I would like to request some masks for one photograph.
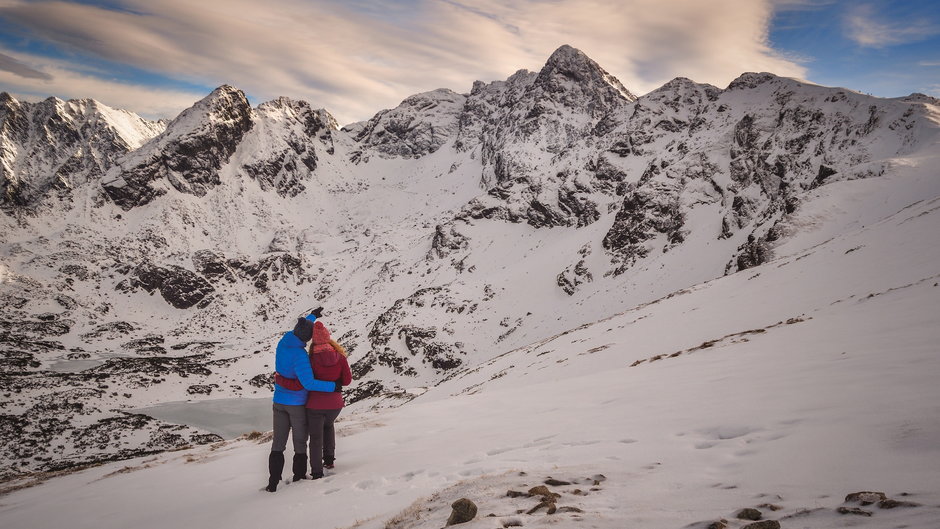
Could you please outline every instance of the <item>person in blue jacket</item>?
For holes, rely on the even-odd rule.
[[[273,404],[273,441],[269,461],[269,482],[265,490],[274,493],[281,478],[285,461],[284,452],[286,448],[288,435],[292,434],[294,448],[293,469],[293,481],[305,478],[307,463],[306,443],[307,434],[305,405],[308,391],[334,392],[341,390],[339,382],[318,380],[314,378],[310,362],[306,350],[306,343],[311,340],[313,332],[313,324],[322,314],[322,307],[318,307],[304,318],[299,318],[293,330],[284,334],[278,343],[276,349],[275,370],[276,368]]]

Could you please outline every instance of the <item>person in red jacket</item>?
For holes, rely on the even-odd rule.
[[[309,392],[306,404],[307,424],[309,435],[309,449],[312,479],[322,478],[324,468],[333,468],[335,459],[335,436],[334,423],[345,403],[341,393]],[[315,321],[312,339],[309,351],[311,366],[316,378],[323,380],[333,380],[345,387],[353,381],[345,350],[330,337],[330,333],[320,321]]]

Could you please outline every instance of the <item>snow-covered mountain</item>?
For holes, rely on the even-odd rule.
[[[0,141],[14,154],[34,149],[2,173],[7,197],[0,220],[0,344],[3,388],[1,449],[11,471],[50,470],[219,439],[198,429],[164,423],[132,410],[163,402],[270,394],[273,343],[305,309],[324,304],[332,331],[351,350],[357,382],[346,393],[362,407],[395,406],[485,366],[504,353],[525,350],[563,333],[680,293],[727,274],[760,282],[764,272],[821,244],[937,196],[937,177],[926,169],[937,160],[940,101],[923,95],[888,100],[761,73],[743,74],[724,90],[679,78],[639,98],[582,52],[563,45],[539,72],[519,71],[504,81],[477,82],[466,95],[442,89],[409,97],[398,107],[340,129],[328,111],[286,97],[252,108],[241,90],[223,85],[164,127],[94,103],[38,103],[88,117],[96,107],[95,130],[68,144],[59,128],[37,139],[46,115],[4,97]],[[753,307],[744,302],[721,313],[729,333],[689,333],[701,342],[751,328],[742,321]],[[818,286],[794,275],[791,291],[767,289],[767,305]],[[686,336],[687,320],[678,316],[645,337]],[[104,130],[124,139],[125,150],[103,157]],[[54,177],[43,166],[68,175],[69,194],[52,193]],[[795,304],[785,319],[807,312]]]
[[[159,133],[164,127],[165,123],[148,121],[130,112],[114,109],[90,99],[64,101],[57,98],[50,98],[38,103],[21,102],[3,92],[0,97],[0,207],[7,216],[35,205],[52,192],[63,194],[76,187],[90,182],[99,186],[102,176],[117,160]]]

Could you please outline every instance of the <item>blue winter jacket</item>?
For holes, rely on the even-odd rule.
[[[305,349],[305,343],[295,336],[291,330],[280,339],[276,348],[275,368],[278,373],[287,378],[297,379],[307,389],[298,391],[289,390],[275,384],[273,401],[277,403],[287,405],[302,405],[306,403],[308,390],[313,391],[332,392],[335,388],[335,383],[330,381],[322,381],[314,378],[309,358]],[[313,319],[312,315],[307,319]]]

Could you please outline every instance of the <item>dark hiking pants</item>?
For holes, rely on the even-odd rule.
[[[302,405],[288,405],[273,403],[273,437],[272,452],[282,452],[286,449],[288,434],[291,434],[295,454],[306,454],[307,425],[306,408]]]
[[[332,462],[335,458],[335,435],[334,422],[340,413],[342,409],[328,410],[321,410],[307,409],[307,422],[310,440],[310,454],[311,470],[313,475],[323,475],[323,460]]]

